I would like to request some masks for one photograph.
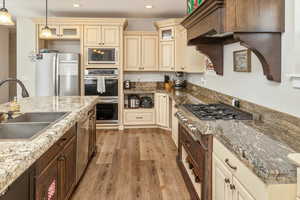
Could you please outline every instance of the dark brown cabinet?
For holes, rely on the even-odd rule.
[[[59,160],[60,170],[60,175],[59,173],[61,188],[60,186],[61,192],[60,191],[61,196],[61,199],[64,200],[69,198],[75,186],[76,182],[76,137],[73,137],[65,147],[62,153],[58,159]]]
[[[35,199],[34,190],[34,176],[35,172],[34,171],[34,167],[32,167],[25,172],[13,183],[1,194],[0,195],[0,200],[33,200]]]
[[[96,114],[95,109],[92,109],[89,113],[89,151],[88,155],[89,159],[92,158],[96,151]]]
[[[36,200],[68,200],[75,186],[76,182],[76,125],[70,129],[70,130],[66,132],[64,136],[59,140],[37,161],[36,166],[36,181],[35,185],[36,189]]]

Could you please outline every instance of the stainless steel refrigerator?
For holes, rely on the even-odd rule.
[[[79,54],[67,53],[42,53],[40,59],[37,60],[36,67],[36,96],[80,96],[80,88],[79,90],[80,81],[79,70],[80,72],[79,63]]]

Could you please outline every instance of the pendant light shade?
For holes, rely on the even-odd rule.
[[[12,26],[16,24],[14,23],[11,15],[5,7],[5,0],[3,0],[3,8],[0,9],[0,25]]]
[[[52,35],[51,29],[48,27],[48,0],[46,0],[46,23],[44,27],[42,29],[40,33],[40,36],[43,38],[50,38]]]

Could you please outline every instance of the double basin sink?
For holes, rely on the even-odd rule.
[[[21,140],[25,140],[32,139],[40,134],[44,129],[48,127],[52,124],[64,118],[68,113],[64,112],[42,112],[40,113],[25,113],[15,118],[2,123],[0,123],[0,141],[3,140],[14,140],[16,139]]]

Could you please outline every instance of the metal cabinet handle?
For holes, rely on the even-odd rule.
[[[229,178],[225,178],[224,180],[226,184],[230,183],[230,179]]]
[[[5,190],[0,193],[0,197],[1,197],[7,194],[7,193],[9,189],[9,188],[8,186]]]
[[[237,167],[230,164],[230,163],[229,159],[225,159],[225,162],[231,169],[236,170],[237,170]]]
[[[196,183],[200,183],[200,178],[199,177],[195,175],[195,181]]]
[[[236,188],[234,184],[230,184],[230,188],[231,190],[235,190]]]
[[[136,119],[143,119],[143,117],[136,117]]]
[[[65,156],[61,156],[57,159],[60,161],[62,161],[66,160],[66,157]]]

